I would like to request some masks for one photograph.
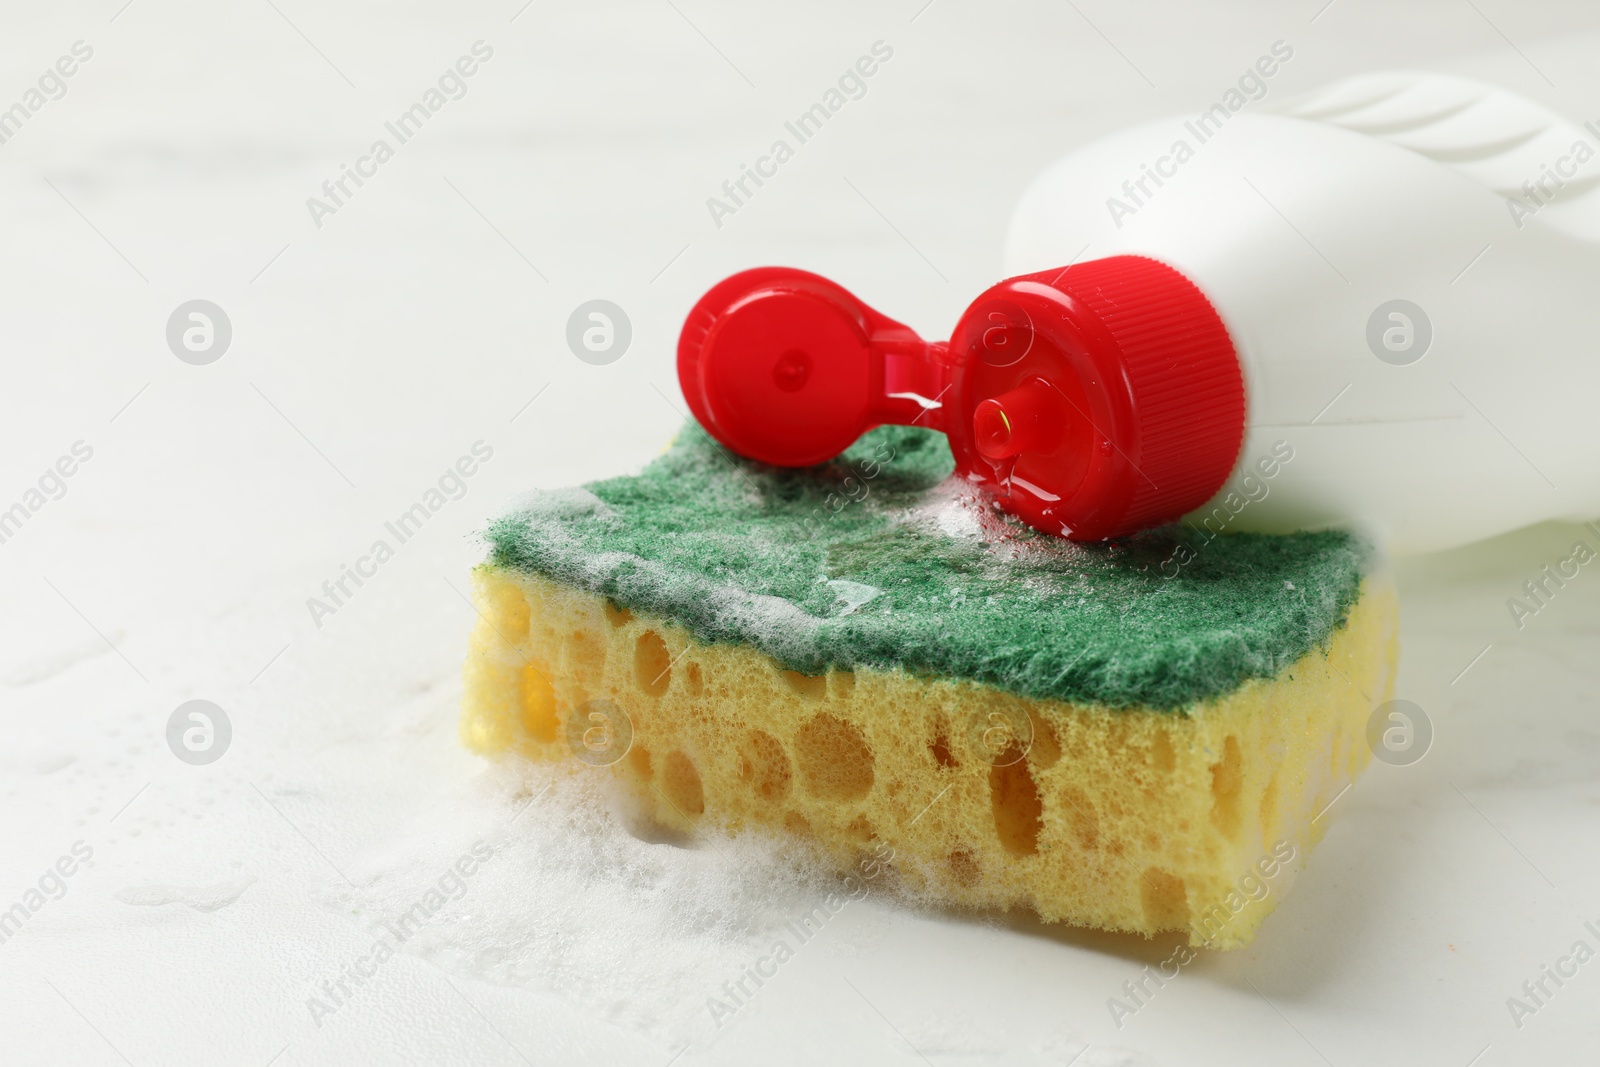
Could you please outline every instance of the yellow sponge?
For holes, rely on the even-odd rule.
[[[1382,577],[1364,577],[1356,603],[1329,637],[1270,679],[1249,679],[1228,693],[1178,711],[1098,706],[1020,696],[977,682],[870,668],[809,676],[784,669],[760,650],[731,643],[699,643],[674,622],[618,608],[605,597],[516,568],[485,564],[474,573],[479,613],[467,665],[462,738],[474,750],[606,769],[661,823],[681,830],[771,827],[806,835],[844,871],[871,849],[888,846],[903,884],[926,899],[972,908],[1030,907],[1046,920],[1144,934],[1187,930],[1190,944],[1229,949],[1248,943],[1322,832],[1319,816],[1366,765],[1368,712],[1391,695],[1397,654],[1396,599]]]

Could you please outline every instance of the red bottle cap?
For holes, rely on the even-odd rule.
[[[1231,472],[1243,440],[1245,404],[1241,370],[1228,332],[1205,296],[1178,271],[1145,257],[1119,256],[1006,280],[981,295],[960,318],[949,343],[929,343],[819,275],[786,268],[759,268],[732,276],[710,290],[693,308],[680,335],[678,364],[681,386],[695,416],[712,436],[736,453],[778,466],[806,466],[835,457],[867,430],[884,423],[925,426],[948,434],[958,473],[988,490],[1002,507],[1040,530],[1078,540],[1105,540],[1175,519],[1210,500]]]

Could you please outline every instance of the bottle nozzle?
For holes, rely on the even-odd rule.
[[[1025,452],[1050,453],[1061,445],[1066,414],[1059,393],[1042,379],[1035,379],[998,396],[981,401],[974,410],[973,421],[974,441],[978,451],[987,459],[996,461]]]

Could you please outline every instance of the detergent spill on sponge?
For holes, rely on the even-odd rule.
[[[472,636],[462,730],[469,746],[611,774],[655,820],[681,830],[781,828],[807,836],[843,869],[887,845],[899,880],[921,897],[974,908],[1032,907],[1043,919],[1141,933],[1187,929],[1192,943],[1231,948],[1249,941],[1327,823],[1316,816],[1366,764],[1366,717],[1391,692],[1396,652],[1395,598],[1358,540],[1342,532],[1214,537],[1173,527],[1113,545],[1080,545],[1038,534],[1005,518],[954,480],[943,437],[920,429],[880,428],[828,465],[801,471],[766,468],[727,454],[690,423],[671,449],[639,475],[529,497],[490,527],[491,558],[474,575],[480,621]],[[1268,876],[1270,892],[1248,892]]]

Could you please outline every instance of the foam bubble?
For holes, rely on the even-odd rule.
[[[842,606],[837,615],[842,616],[851,614],[882,594],[882,590],[870,585],[839,579],[826,581],[827,586],[837,595]]]

